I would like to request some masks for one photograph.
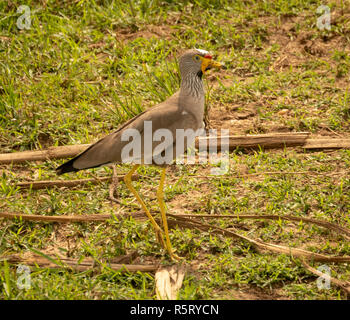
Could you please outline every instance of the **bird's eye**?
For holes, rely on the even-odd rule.
[[[201,58],[197,55],[195,55],[194,58],[195,61],[199,61],[200,59]]]

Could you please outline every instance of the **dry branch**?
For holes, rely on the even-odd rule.
[[[347,296],[350,294],[350,282],[344,282],[330,276],[329,275],[329,280],[337,286],[341,288]],[[301,261],[303,265],[307,270],[316,275],[320,277],[324,276],[324,274],[320,271],[312,267],[308,264],[306,262],[304,259],[301,259]]]
[[[45,161],[51,159],[55,159],[66,158],[74,156],[85,150],[90,144],[82,144],[80,145],[75,145],[54,147],[44,150],[29,151],[19,152],[0,154],[0,164],[18,163],[22,163],[28,161]]]
[[[296,146],[300,146],[304,145],[309,135],[309,132],[298,132],[296,133],[277,133],[254,135],[230,136],[225,136],[226,140],[228,139],[228,145],[223,142],[226,141],[215,137],[200,137],[196,142],[196,147],[198,148],[200,143],[205,145],[205,142],[209,148],[209,149],[214,147],[214,150],[216,150],[216,145],[220,151],[222,146],[226,150],[235,150],[236,148],[255,149],[260,147],[265,148],[279,148]]]
[[[38,181],[20,182],[15,185],[21,189],[29,189],[29,188],[37,190],[38,189],[44,189],[50,187],[73,187],[90,183],[93,184],[97,184],[101,182],[110,181],[112,177],[102,177],[97,180],[94,178],[83,179],[69,180],[56,180]]]
[[[189,178],[210,179],[233,179],[246,178],[264,175],[316,175],[329,176],[342,175],[346,175],[350,173],[350,170],[346,170],[342,171],[327,172],[309,171],[264,171],[252,173],[233,175],[188,175]]]
[[[55,180],[39,181],[21,182],[16,184],[16,186],[22,189],[43,189],[51,187],[74,187],[80,185],[84,185],[89,183],[92,184],[97,184],[103,182],[108,182],[112,180],[112,175],[107,177],[89,178],[85,179],[65,180]],[[136,174],[132,176],[132,180],[134,181],[138,179],[140,177]],[[123,180],[124,176],[125,175],[119,175],[117,176],[119,180]]]
[[[105,177],[98,177],[82,179],[68,180],[53,180],[33,181],[19,182],[15,185],[21,189],[31,189],[35,190],[48,188],[53,187],[73,187],[81,185],[89,184],[97,184],[103,182],[108,182],[112,181],[109,192],[110,196],[110,199],[118,203],[120,202],[116,198],[115,200],[111,197],[112,193],[114,194],[116,186],[114,181],[123,181],[124,175],[115,175],[117,176]],[[190,175],[189,178],[212,179],[219,179],[223,177],[226,179],[231,179],[244,178],[263,175],[313,175],[334,176],[335,174],[340,175],[348,174],[349,171],[336,172],[330,173],[310,171],[296,171],[292,172],[284,171],[286,172],[280,171],[277,172],[269,171],[265,172],[260,172],[245,174],[229,176],[227,175],[223,176],[203,175]],[[137,174],[132,175],[132,180],[134,181],[138,180],[141,176]],[[145,175],[141,177],[147,178]]]
[[[186,218],[182,218],[183,220],[174,221],[170,220],[168,221],[169,227],[180,226],[178,227],[194,228],[203,231],[205,231],[216,234],[219,234],[230,237],[243,240],[249,243],[258,250],[265,250],[277,253],[290,255],[294,257],[308,259],[306,260],[325,262],[333,262],[337,263],[346,262],[350,262],[350,256],[327,256],[309,251],[301,249],[266,243],[260,240],[255,240],[232,231],[210,225],[192,221]]]
[[[276,215],[236,215],[194,214],[173,214],[167,213],[167,216],[175,219],[176,220],[186,220],[193,222],[191,218],[220,219],[250,219],[283,220],[308,223],[314,224],[331,230],[337,233],[350,241],[350,230],[335,224],[325,221],[314,219],[312,218],[298,217],[287,215],[282,216]],[[105,221],[114,217],[107,214],[80,215],[58,216],[33,215],[5,212],[0,212],[0,218],[19,219],[32,221],[55,222],[67,223],[72,222],[82,222]],[[130,215],[137,219],[145,219],[145,214],[141,211],[130,213],[127,212],[115,214],[117,218],[129,217]]]
[[[30,221],[53,222],[65,223],[78,222],[86,222],[101,221],[105,221],[113,217],[110,215],[104,215],[100,214],[96,215],[84,215],[56,216],[34,215],[22,214],[7,212],[0,212],[0,218],[16,219],[20,219]]]
[[[315,261],[330,262],[334,262],[338,263],[343,262],[350,262],[350,256],[327,256],[301,249],[283,246],[267,243],[257,239],[255,240],[237,233],[233,231],[220,228],[212,225],[204,224],[183,215],[178,215],[168,214],[168,216],[174,218],[168,220],[169,227],[173,228],[177,226],[184,228],[192,228],[213,233],[247,241],[259,250],[264,250],[291,255],[295,257],[304,258]],[[60,216],[46,216],[9,213],[0,212],[0,217],[8,218],[12,219],[16,218],[20,218],[24,220],[57,222],[65,223],[70,222],[81,222],[104,221],[113,217],[110,215]],[[301,221],[311,223],[315,223],[326,228],[330,228],[334,231],[346,236],[350,233],[348,230],[333,224],[313,219],[300,218],[294,219],[295,218],[287,215],[287,220]],[[246,215],[246,218],[260,219],[266,217],[264,216]],[[131,214],[136,217],[145,217],[145,215],[139,212]],[[284,218],[281,216],[271,216],[268,217],[276,220]],[[130,216],[130,214],[117,215],[118,218],[124,215]],[[202,215],[198,215],[198,219],[202,217]],[[220,218],[229,217],[223,215]],[[160,223],[158,218],[156,223]],[[239,216],[240,219],[245,216]],[[230,216],[236,218],[238,216]]]
[[[307,139],[305,144],[302,147],[305,149],[310,149],[308,150],[315,149],[349,149],[350,147],[350,139],[334,139],[328,138],[330,139]]]
[[[305,149],[333,149],[350,148],[350,139],[334,139],[330,138],[326,139],[309,139],[309,132],[297,132],[295,133],[275,133],[256,135],[228,136],[228,145],[224,143],[222,145],[220,139],[215,137],[201,137],[196,140],[196,147],[199,148],[199,141],[201,141],[201,146],[206,145],[209,150],[213,147],[216,151],[216,145],[219,151],[223,146],[231,151],[237,148],[255,149],[260,147],[265,148],[282,148],[287,147],[300,146]],[[82,145],[72,145],[68,146],[52,147],[46,150],[34,151],[30,151],[10,153],[0,154],[0,164],[19,163],[30,161],[44,161],[50,159],[54,159],[67,158],[75,156],[86,149],[91,144],[84,144]]]
[[[168,216],[172,217],[199,218],[216,219],[221,218],[228,219],[233,218],[238,220],[241,219],[255,219],[278,220],[285,220],[298,222],[302,222],[314,224],[322,227],[327,228],[338,233],[350,241],[350,230],[348,229],[332,223],[320,220],[309,218],[292,216],[288,215],[281,216],[277,215],[221,215],[211,214],[213,215],[206,214],[208,215],[200,214],[202,215],[194,214],[178,214],[174,215],[174,214],[167,213]]]
[[[100,270],[104,268],[109,268],[116,271],[127,272],[155,272],[159,267],[159,265],[148,265],[126,264],[121,264],[109,262],[99,261],[94,260],[90,258],[87,258],[80,262],[78,259],[50,257],[50,260],[44,257],[38,255],[34,255],[28,258],[21,257],[20,255],[11,255],[9,256],[3,256],[0,260],[6,260],[11,263],[24,263],[33,266],[37,266],[41,268],[66,268],[75,270],[80,271],[93,270]],[[59,263],[54,263],[53,261],[57,261]]]

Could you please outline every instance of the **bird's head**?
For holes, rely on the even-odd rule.
[[[179,60],[179,66],[182,77],[183,76],[190,73],[195,74],[201,78],[204,73],[209,69],[214,68],[221,68],[222,64],[213,60],[211,54],[207,51],[199,49],[186,50],[180,57]]]

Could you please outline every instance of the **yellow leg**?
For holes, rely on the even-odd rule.
[[[174,259],[178,260],[181,258],[176,255],[173,252],[169,236],[169,233],[167,220],[166,213],[166,209],[164,201],[164,190],[163,192],[165,178],[166,168],[162,168],[161,176],[158,190],[157,191],[157,197],[163,223],[164,231],[166,239],[166,248],[171,258]]]
[[[150,212],[147,208],[144,202],[132,185],[132,179],[131,181],[132,174],[136,171],[139,166],[138,164],[134,165],[132,169],[125,175],[124,179],[125,183],[128,188],[134,195],[137,200],[140,204],[142,208],[145,212],[147,216],[150,220],[155,230],[157,239],[159,241],[163,248],[166,248],[166,244],[164,242],[163,236],[163,232],[157,223],[154,219]]]

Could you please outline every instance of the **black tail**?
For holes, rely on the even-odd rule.
[[[96,165],[92,166],[88,166],[84,168],[81,168],[79,169],[73,166],[74,162],[79,158],[84,155],[91,149],[95,146],[99,144],[103,139],[100,140],[94,144],[91,145],[84,151],[70,160],[68,161],[56,168],[56,173],[59,175],[70,172],[76,172],[81,170],[94,168],[102,166],[110,163],[110,161],[106,161],[105,163],[100,163]]]
[[[56,173],[59,175],[70,172],[75,172],[81,170],[74,167],[73,168],[73,164],[76,159],[76,157],[72,159],[56,168]]]

